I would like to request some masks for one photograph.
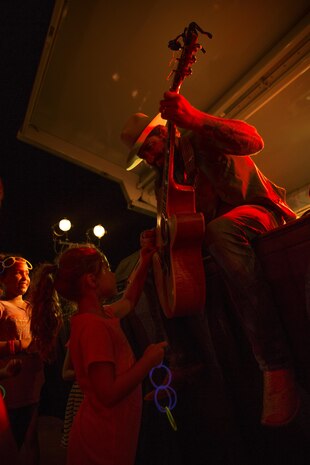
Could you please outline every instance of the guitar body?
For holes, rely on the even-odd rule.
[[[192,186],[184,186],[176,183],[171,179],[168,187],[166,204],[167,208],[166,215],[158,211],[156,237],[158,251],[153,257],[153,267],[155,284],[162,309],[168,318],[192,315],[202,312],[204,308],[206,291],[204,270],[201,250],[204,237],[204,218],[202,213],[196,213],[195,204],[195,193]]]
[[[169,245],[160,249],[153,257],[153,264],[154,278],[160,303],[165,314],[168,318],[191,315],[199,313],[203,311],[205,300],[205,276],[202,259],[201,249],[204,227],[204,219],[202,214],[186,214],[174,215],[168,219],[168,225],[170,237]]]

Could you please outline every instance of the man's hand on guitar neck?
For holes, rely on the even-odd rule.
[[[168,91],[164,93],[164,97],[160,102],[159,113],[160,111],[162,118],[166,119],[174,123],[178,127],[184,129],[194,130],[198,130],[202,125],[206,116],[206,114],[197,109],[191,105],[187,99],[182,95],[175,92]]]

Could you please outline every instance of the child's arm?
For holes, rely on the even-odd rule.
[[[89,368],[89,376],[90,382],[100,402],[107,407],[112,407],[126,397],[137,386],[141,383],[148,373],[153,367],[158,365],[162,362],[164,355],[164,350],[168,343],[164,341],[159,343],[149,345],[140,359],[126,372],[118,376],[115,375],[115,368],[113,363],[105,362],[100,362],[92,363]]]
[[[128,284],[122,298],[109,306],[112,310],[115,317],[122,318],[134,309],[141,295],[152,257],[156,250],[155,243],[155,230],[148,230],[141,233],[140,240],[141,247],[139,260],[136,266],[132,272],[128,280]]]

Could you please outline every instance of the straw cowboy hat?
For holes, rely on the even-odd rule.
[[[156,115],[153,119],[142,113],[135,113],[129,118],[124,127],[121,134],[121,140],[130,150],[127,160],[127,165],[126,170],[131,170],[141,163],[142,159],[137,155],[140,149],[146,138],[150,133],[156,126],[161,125],[166,126],[167,121],[161,117],[160,113]]]

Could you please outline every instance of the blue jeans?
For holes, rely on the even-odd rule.
[[[235,208],[223,215],[209,222],[206,226],[206,244],[210,254],[221,268],[239,319],[252,348],[255,357],[261,370],[273,370],[287,367],[291,365],[291,359],[286,339],[272,293],[266,280],[257,256],[251,244],[252,240],[259,235],[275,228],[282,224],[282,220],[274,213],[263,207],[254,205],[244,205]]]

